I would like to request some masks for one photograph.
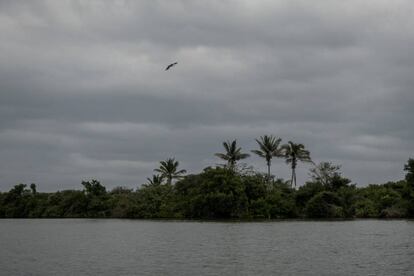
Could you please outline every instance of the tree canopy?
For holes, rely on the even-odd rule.
[[[409,159],[403,168],[406,173],[404,180],[379,184],[371,184],[365,187],[358,187],[349,179],[341,175],[341,166],[326,162],[314,163],[310,157],[310,153],[303,144],[291,142],[280,146],[281,139],[271,135],[265,135],[255,140],[260,148],[251,151],[265,160],[268,168],[267,173],[263,173],[244,163],[236,164],[241,160],[250,156],[243,152],[236,140],[223,142],[225,153],[215,153],[216,156],[226,161],[225,166],[207,167],[201,172],[186,175],[187,171],[179,168],[179,162],[174,157],[159,162],[160,166],[153,171],[158,172],[135,190],[121,186],[116,187],[110,191],[96,179],[81,182],[83,190],[65,190],[52,193],[39,192],[36,183],[28,185],[20,182],[7,192],[0,192],[0,218],[84,218],[88,217],[105,218],[163,218],[186,219],[270,219],[293,218],[414,218],[414,159]],[[284,158],[292,173],[290,180],[278,179],[269,173],[272,157]],[[309,170],[309,179],[296,190],[296,169],[299,161],[314,164]]]
[[[163,218],[186,219],[269,219],[292,218],[405,218],[414,217],[414,192],[412,183],[413,163],[411,158],[404,168],[407,173],[405,180],[358,187],[342,175],[340,167],[329,163],[320,163],[316,168],[311,168],[309,180],[297,189],[291,187],[290,182],[282,179],[272,179],[269,183],[267,174],[248,170],[248,173],[224,167],[208,167],[198,174],[180,175],[175,184],[163,183],[160,176],[154,176],[148,184],[140,186],[135,190],[120,186],[108,191],[98,180],[82,181],[83,190],[67,190],[50,193],[39,192],[36,185],[18,184],[7,192],[0,193],[0,218],[83,218],[87,217],[108,218]]]

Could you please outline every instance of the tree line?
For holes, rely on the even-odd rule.
[[[135,190],[124,187],[117,187],[109,191],[98,180],[82,181],[83,190],[66,190],[53,193],[39,193],[35,184],[17,184],[9,192],[0,192],[0,218],[135,218],[156,219],[160,218],[179,219],[275,219],[300,218],[414,218],[414,159],[409,159],[404,166],[405,179],[383,184],[371,184],[365,187],[358,187],[342,174],[340,166],[327,162],[316,164],[311,160],[309,151],[303,145],[290,142],[281,145],[281,139],[270,135],[265,135],[256,140],[259,148],[251,151],[266,161],[267,173],[259,172],[239,161],[251,156],[239,147],[236,140],[223,142],[224,152],[214,154],[226,162],[222,166],[208,167],[199,173],[186,175],[186,170],[179,168],[179,162],[173,158],[161,161],[158,168],[154,169],[155,174]],[[278,178],[271,174],[271,166],[273,158],[283,158],[291,170],[291,176],[289,180]],[[308,180],[300,187],[296,189],[296,169],[299,161],[312,163]]]

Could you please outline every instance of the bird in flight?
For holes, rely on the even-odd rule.
[[[170,64],[166,67],[165,71],[169,70],[169,69],[179,63],[177,62],[173,62],[175,63]]]

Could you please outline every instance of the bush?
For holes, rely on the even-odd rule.
[[[328,192],[324,191],[317,194],[307,203],[305,211],[307,217],[312,218],[340,218],[344,217],[343,209],[340,205],[340,200],[336,194],[332,192]]]
[[[396,206],[391,206],[393,207],[389,207],[381,211],[380,216],[382,218],[404,218],[406,215],[406,209],[399,208]]]
[[[266,197],[266,200],[270,208],[269,212],[270,218],[290,218],[297,217],[296,207],[294,198],[291,196],[284,194],[279,191],[274,191]]]
[[[360,200],[355,203],[355,216],[358,218],[371,218],[378,217],[378,211],[373,201],[369,199],[362,199],[364,200]]]

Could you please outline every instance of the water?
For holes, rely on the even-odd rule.
[[[27,220],[6,220],[0,220],[0,275],[7,275],[258,275],[414,275],[414,221],[381,221],[377,220],[331,221],[320,222],[314,221],[242,222],[186,222],[168,221],[61,219]]]

